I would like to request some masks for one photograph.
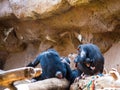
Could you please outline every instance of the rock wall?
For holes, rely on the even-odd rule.
[[[116,53],[110,53],[115,51],[116,49],[118,54],[119,54],[118,48],[119,50],[119,46],[116,47],[115,45],[119,44],[120,40],[120,1],[118,0],[1,0],[0,3],[0,62],[2,65],[0,68],[6,70],[14,68],[21,67],[27,65],[29,61],[33,60],[38,53],[51,47],[55,48],[60,54],[62,56],[66,56],[70,53],[76,53],[76,49],[79,44],[89,43],[93,43],[99,46],[101,51],[105,55],[106,63],[105,63],[107,68],[116,67],[116,63],[120,63],[120,60],[117,59],[120,58]],[[116,62],[111,64],[111,62],[115,62],[114,61]],[[110,58],[113,56],[113,59]]]
[[[119,52],[120,48],[120,40],[118,43],[114,43],[113,45],[104,55],[106,61],[105,62],[105,66],[108,72],[109,70],[110,72],[111,68],[115,68],[118,69],[119,73],[120,71],[120,63],[119,65],[120,61],[120,50]]]

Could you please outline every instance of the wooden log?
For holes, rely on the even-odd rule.
[[[50,79],[48,79],[40,81],[34,83],[28,84],[29,90],[67,90],[69,87],[69,83],[66,79],[62,79],[52,78]]]
[[[13,86],[13,82],[21,80],[28,79],[38,76],[42,73],[42,70],[39,68],[25,67],[21,68],[19,68],[6,71],[4,71],[0,72],[0,86],[8,87],[12,88],[10,89],[13,90],[15,89],[11,89],[14,88]]]
[[[68,90],[69,86],[69,82],[65,79],[51,78],[49,79],[47,79],[35,82],[27,84],[20,84],[16,86],[17,88],[17,90]],[[4,90],[8,90],[10,89],[6,89]]]

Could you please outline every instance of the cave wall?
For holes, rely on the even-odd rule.
[[[108,71],[112,69],[110,68],[114,68],[118,69],[119,73],[120,71],[120,40],[118,43],[114,43],[112,47],[104,54],[105,60],[105,67],[107,70]]]
[[[39,0],[1,0],[0,3],[0,58],[0,63],[2,66],[0,68],[6,70],[25,66],[37,56],[40,52],[45,50],[51,47],[55,48],[60,54],[62,56],[66,56],[70,53],[76,53],[76,49],[79,44],[89,43],[93,43],[99,46],[100,50],[104,54],[106,62],[105,63],[106,68],[109,69],[112,67],[116,67],[119,68],[119,65],[116,64],[120,62],[119,58],[120,58],[118,54],[120,54],[119,50],[120,34],[120,1],[118,0],[48,0],[43,0],[45,1]],[[111,65],[111,62],[115,62],[113,63]]]

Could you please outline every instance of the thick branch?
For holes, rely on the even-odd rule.
[[[19,89],[17,90],[67,90],[69,87],[69,83],[66,79],[62,79],[52,78],[50,79],[48,79],[36,82],[27,84],[22,84],[15,86]]]

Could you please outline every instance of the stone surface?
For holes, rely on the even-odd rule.
[[[114,43],[112,47],[104,54],[105,60],[105,66],[108,72],[110,69],[111,68],[116,68],[120,73],[120,64],[119,66],[120,58],[120,40],[118,43]]]
[[[11,8],[10,7],[9,1],[7,0],[0,0],[0,18],[5,18],[11,16],[12,12],[13,13]]]
[[[23,19],[26,18],[30,19],[30,18],[34,19],[45,18],[55,14],[58,14],[67,10],[70,8],[69,4],[65,1],[67,0],[43,0],[45,1],[41,0],[9,0],[10,2],[11,7],[13,12],[17,18]]]
[[[43,0],[45,1],[41,0],[1,0],[0,3],[0,18],[13,17],[13,15],[20,19],[26,19],[24,20],[28,19],[32,20],[41,19],[56,15],[56,14],[58,15],[69,10],[72,6],[77,6],[77,5],[79,6],[83,4],[87,4],[91,1],[89,0]]]
[[[79,6],[83,4],[88,4],[90,2],[90,0],[67,0],[71,6]],[[91,1],[92,1],[92,0]]]

